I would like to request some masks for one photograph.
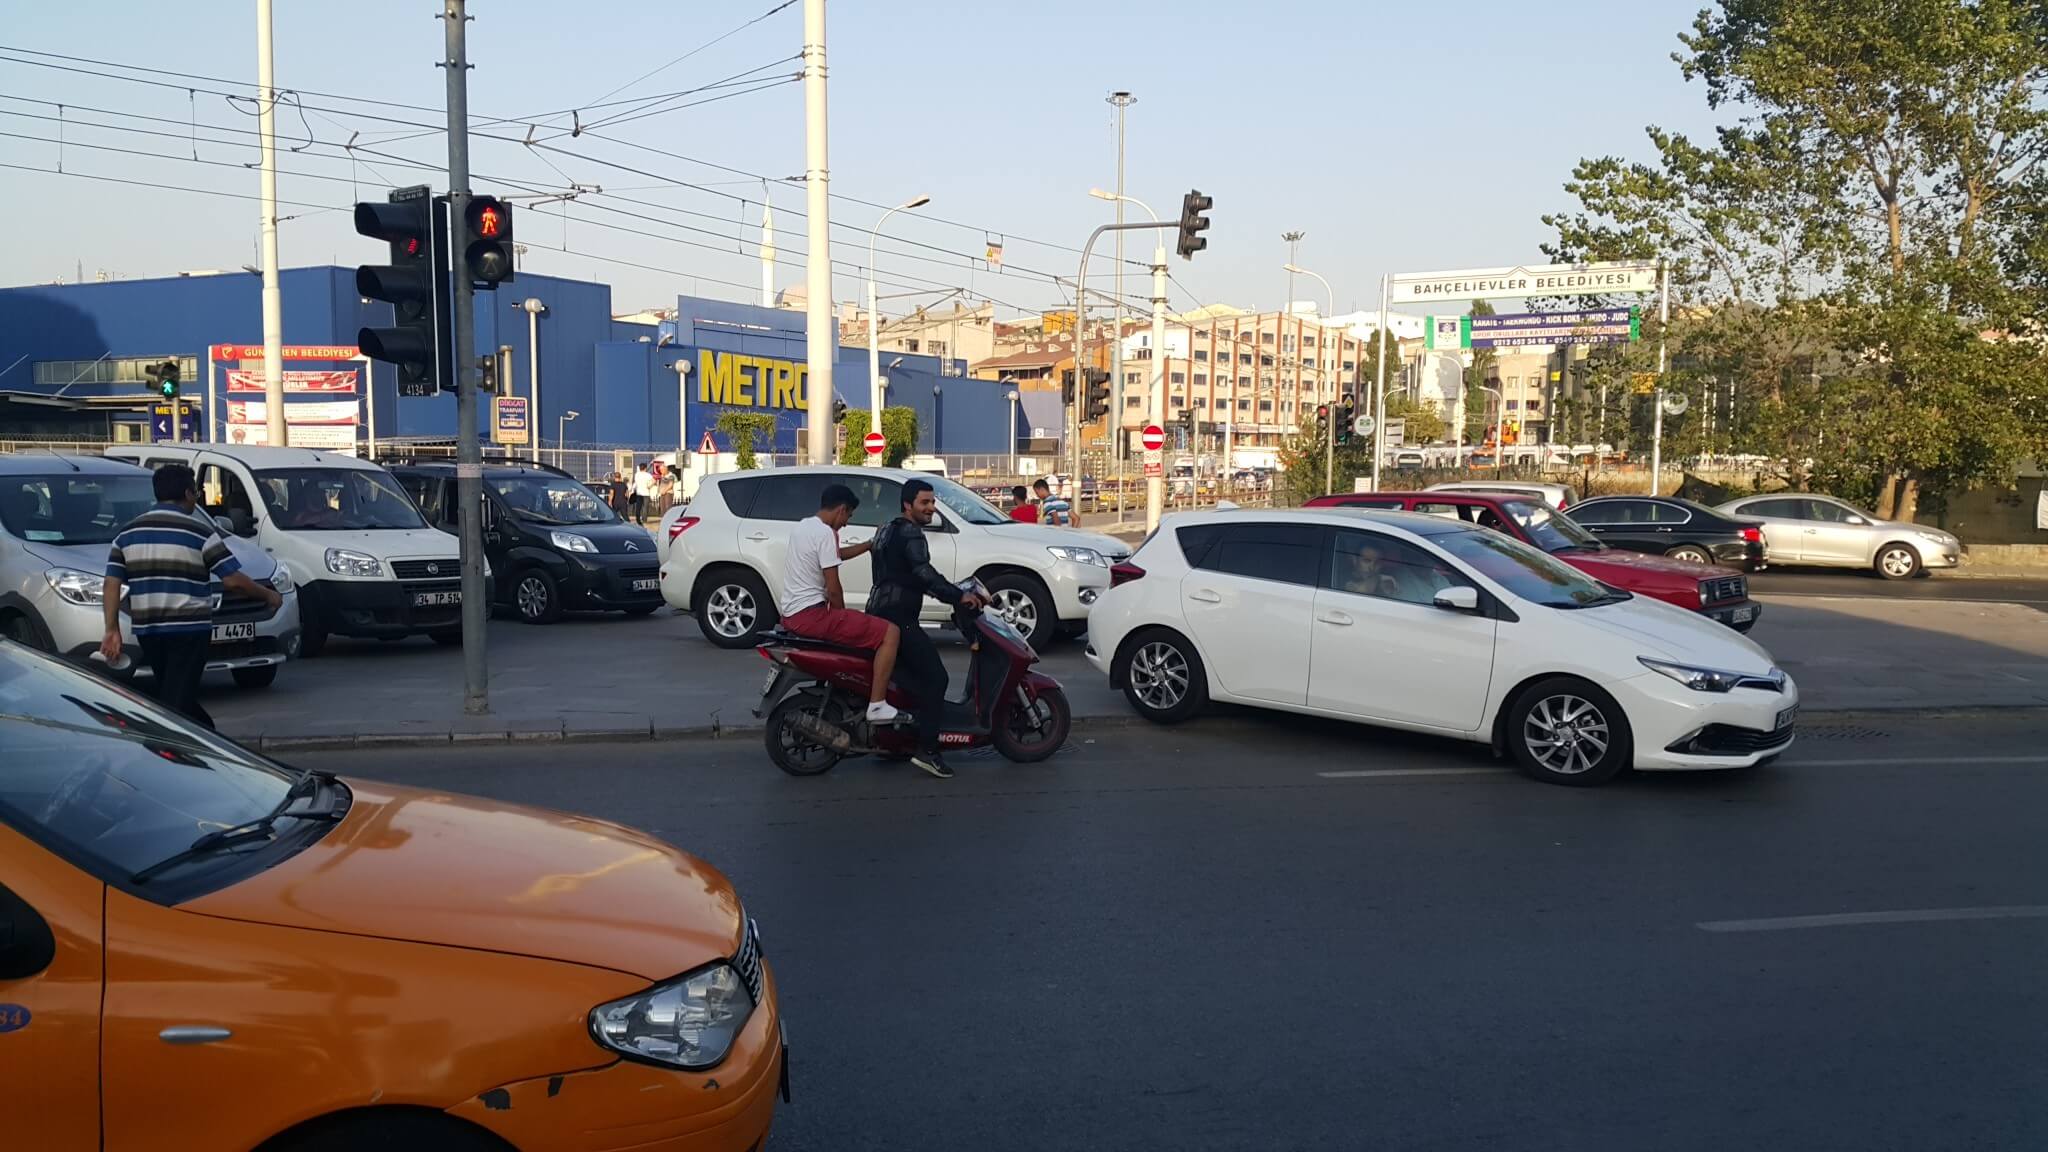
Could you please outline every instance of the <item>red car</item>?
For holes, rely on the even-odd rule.
[[[1417,512],[1454,518],[1497,530],[1541,549],[1606,584],[1701,613],[1745,633],[1761,615],[1762,607],[1748,597],[1746,577],[1720,568],[1655,555],[1612,548],[1567,517],[1535,499],[1506,494],[1437,491],[1334,494],[1308,500],[1308,507],[1350,507]]]

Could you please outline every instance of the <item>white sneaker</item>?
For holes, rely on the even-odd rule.
[[[886,723],[894,720],[900,715],[900,711],[885,701],[877,701],[868,704],[865,719],[871,723]]]

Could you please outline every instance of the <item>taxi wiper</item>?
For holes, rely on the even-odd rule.
[[[277,806],[263,816],[238,824],[209,831],[193,841],[186,849],[146,867],[130,876],[131,883],[144,883],[163,872],[188,862],[237,845],[270,836],[276,821],[285,818],[333,822],[341,819],[342,813],[335,805],[298,811],[286,811],[296,801],[317,795],[320,785],[334,781],[331,773],[307,771],[291,785]]]

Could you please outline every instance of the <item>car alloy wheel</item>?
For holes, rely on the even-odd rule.
[[[747,588],[737,584],[723,584],[713,590],[706,604],[706,617],[715,631],[726,638],[737,639],[750,633],[758,616],[758,610],[753,596]]]
[[[549,589],[536,575],[530,574],[522,579],[517,589],[517,607],[522,617],[529,621],[539,620],[547,615],[550,602]]]
[[[1606,718],[1593,703],[1577,695],[1562,693],[1540,699],[1530,710],[1524,724],[1522,738],[1531,757],[1545,770],[1563,776],[1577,776],[1594,770],[1606,756],[1612,739]]]
[[[1671,558],[1709,566],[1714,563],[1713,557],[1703,549],[1696,546],[1682,546],[1666,554]]]
[[[1903,579],[1913,576],[1921,566],[1917,552],[1908,545],[1894,544],[1883,549],[1878,556],[1878,566],[1881,574],[1888,579]]]
[[[1186,657],[1177,646],[1165,641],[1152,641],[1141,646],[1133,655],[1128,675],[1133,692],[1145,706],[1156,711],[1166,712],[1178,707],[1186,697],[1190,680],[1190,671]]]
[[[992,591],[989,608],[1028,640],[1033,636],[1038,626],[1037,608],[1028,594],[1019,588],[1005,588]]]

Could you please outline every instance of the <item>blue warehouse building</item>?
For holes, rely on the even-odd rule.
[[[775,416],[774,452],[793,453],[801,436],[807,380],[806,316],[799,312],[690,297],[677,299],[676,320],[656,325],[615,321],[609,285],[520,272],[512,285],[476,295],[476,356],[510,346],[515,395],[530,395],[528,297],[546,306],[538,321],[540,403],[532,424],[550,445],[559,431],[570,446],[673,451],[682,437],[692,451],[723,410],[741,407]],[[261,280],[247,272],[0,289],[0,438],[53,435],[68,419],[75,430],[97,419],[124,438],[149,438],[144,366],[171,358],[182,363],[184,396],[207,402],[213,348],[237,344],[220,368],[262,368],[246,346],[261,344]],[[953,454],[1008,453],[1009,414],[1002,384],[966,378],[964,362],[890,353],[883,364],[890,405],[912,407],[919,415],[919,452]],[[346,354],[361,327],[390,324],[389,306],[362,301],[354,289],[354,268],[321,265],[282,272],[284,343]],[[374,428],[378,438],[446,438],[456,433],[455,396],[400,397],[392,365],[370,363],[361,432]],[[868,406],[870,385],[865,348],[840,346],[834,366],[835,394],[854,409]],[[362,368],[344,361],[287,361],[287,370]],[[333,396],[291,394],[286,404],[334,403]],[[223,384],[211,422],[218,436],[228,398]]]

